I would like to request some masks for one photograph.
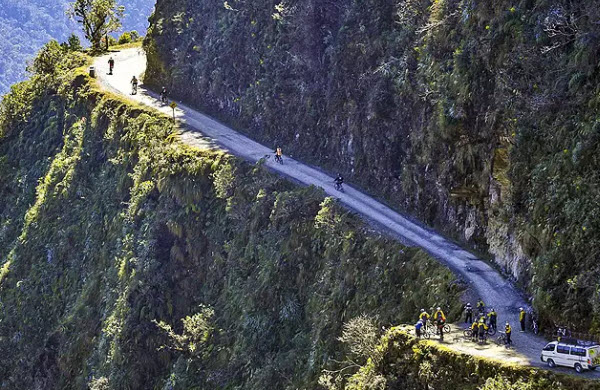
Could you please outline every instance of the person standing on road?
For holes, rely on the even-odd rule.
[[[479,340],[481,343],[485,342],[486,332],[488,330],[488,326],[486,325],[484,321],[480,321],[478,326]]]
[[[494,309],[495,308],[491,308],[491,310],[488,314],[489,320],[488,322],[490,327],[496,331],[497,329],[497,314]]]
[[[467,323],[468,324],[473,322],[473,310],[470,302],[466,304],[465,309],[465,323]]]
[[[109,75],[113,75],[113,70],[115,62],[112,56],[111,56],[108,61],[109,67]]]
[[[521,328],[521,332],[525,332],[525,319],[526,315],[525,311],[523,307],[520,308],[519,319]]]
[[[512,334],[512,329],[508,321],[507,320],[505,327],[506,341],[506,345],[509,346],[512,344],[511,336]]]
[[[426,309],[421,309],[419,317],[419,320],[422,321],[424,327],[427,328],[427,322],[430,317],[428,313],[424,310]]]
[[[484,315],[485,313],[485,304],[481,298],[479,298],[477,304],[478,313],[481,315]]]
[[[471,328],[472,341],[475,342],[477,342],[478,336],[478,321],[477,323],[476,321],[472,323]]]
[[[422,321],[421,320],[417,320],[419,321],[415,324],[415,332],[418,339],[422,338],[421,337],[421,330],[424,325]]]
[[[443,328],[445,324],[446,320],[446,317],[444,313],[441,309],[441,307],[437,307],[437,309],[433,317],[436,322],[437,326],[439,330],[440,337],[440,341],[443,341]]]

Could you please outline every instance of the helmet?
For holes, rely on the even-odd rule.
[[[423,309],[420,310],[421,314],[422,313],[426,311]]]
[[[470,306],[471,306],[471,303],[469,302],[465,305]]]
[[[519,310],[523,311],[524,310],[523,307],[520,307]]]
[[[437,310],[441,310],[441,308],[439,307],[437,307]]]
[[[510,322],[506,321],[506,325],[509,325],[509,323]]]

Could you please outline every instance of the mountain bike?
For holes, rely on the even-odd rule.
[[[505,332],[500,332],[499,336],[494,340],[497,345],[499,346],[503,345],[507,347],[507,348],[511,348],[513,346],[512,339],[510,343],[507,343],[507,337]]]
[[[136,95],[138,91],[138,86],[137,84],[133,84],[132,87],[132,95]]]

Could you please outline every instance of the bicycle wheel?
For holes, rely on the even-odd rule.
[[[422,338],[427,339],[429,339],[431,337],[431,333],[429,331],[425,330],[426,331],[422,332]]]
[[[504,335],[500,335],[495,339],[495,343],[499,346],[504,345],[505,343],[505,339]]]
[[[488,331],[489,336],[494,336],[496,333],[496,329],[492,328],[489,328]]]
[[[444,334],[445,333],[450,333],[451,331],[451,327],[447,324],[446,323],[443,327]]]
[[[469,338],[473,337],[472,336],[472,330],[470,329],[465,329],[463,332],[464,337]]]

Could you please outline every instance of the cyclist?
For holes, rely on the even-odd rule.
[[[488,318],[488,322],[491,328],[495,330],[497,330],[497,314],[494,309],[495,308],[491,308],[491,311],[487,314]]]
[[[437,307],[436,311],[433,317],[436,322],[437,326],[439,330],[440,338],[441,341],[443,341],[443,328],[445,324],[446,320],[446,317],[444,313],[441,309],[440,307]]]
[[[420,311],[419,320],[422,321],[423,324],[426,330],[427,327],[427,322],[430,317],[428,313],[424,310],[426,309],[421,309]]]
[[[477,307],[479,314],[484,314],[485,312],[485,304],[481,298],[479,298],[477,303]]]
[[[508,346],[512,344],[511,336],[512,332],[512,329],[508,321],[507,320],[505,327],[506,341],[506,345]]]
[[[472,339],[475,343],[477,341],[478,335],[478,321],[477,323],[476,321],[472,323],[471,328],[471,333]]]
[[[421,329],[423,328],[424,324],[421,320],[417,320],[419,321],[415,324],[415,331],[417,338],[420,338],[421,336]]]
[[[344,182],[344,180],[341,174],[339,172],[335,180],[335,185],[337,190],[341,191],[343,188],[342,186]]]
[[[521,328],[521,332],[525,332],[525,319],[526,315],[525,311],[523,307],[522,307],[518,310],[520,310],[519,315],[519,319]]]
[[[281,164],[283,163],[282,156],[282,151],[281,147],[278,146],[275,151],[275,160]]]
[[[470,302],[466,304],[465,309],[466,316],[465,317],[465,321],[467,324],[473,322],[473,310]]]
[[[131,83],[132,87],[132,93],[133,95],[137,94],[138,82],[138,80],[135,75],[134,75],[130,83]]]
[[[113,70],[115,62],[112,56],[111,56],[108,61],[109,67],[109,75],[113,75]]]
[[[488,326],[486,325],[484,321],[480,321],[478,325],[479,341],[483,343],[484,341],[485,343],[486,334],[487,329],[488,331]]]
[[[162,87],[161,93],[160,96],[161,102],[165,104],[167,103],[167,91],[166,87]]]

